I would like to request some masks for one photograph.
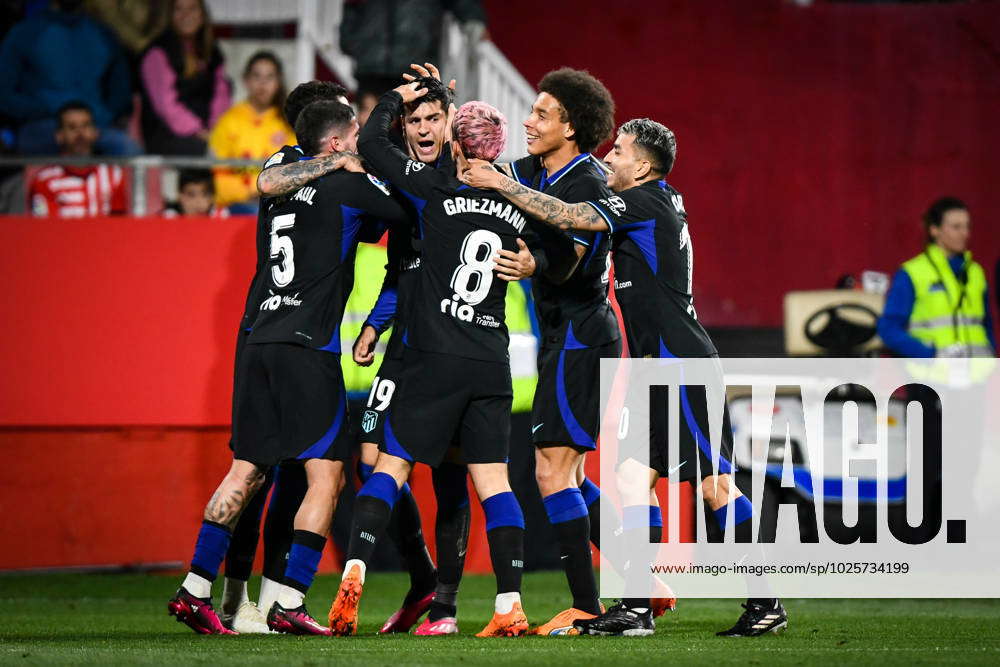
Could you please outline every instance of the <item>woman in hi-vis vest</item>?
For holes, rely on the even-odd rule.
[[[992,323],[987,280],[982,266],[973,260],[971,252],[967,249],[971,226],[970,214],[965,203],[955,197],[942,197],[931,204],[924,216],[927,244],[922,252],[904,263],[895,275],[887,295],[884,311],[878,322],[878,333],[887,347],[898,356],[911,358],[948,357],[993,357],[997,348]]]

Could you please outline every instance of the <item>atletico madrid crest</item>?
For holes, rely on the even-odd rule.
[[[361,425],[364,432],[369,433],[374,429],[377,424],[378,418],[379,417],[378,412],[371,410],[366,410],[362,418]]]

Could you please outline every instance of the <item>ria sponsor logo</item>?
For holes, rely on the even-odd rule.
[[[459,295],[455,294],[450,298],[442,299],[440,306],[441,313],[448,314],[462,321],[471,322],[476,314],[474,309],[469,305],[464,303],[459,306]]]

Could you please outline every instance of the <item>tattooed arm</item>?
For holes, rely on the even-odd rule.
[[[312,180],[338,169],[344,168],[350,171],[363,172],[358,155],[347,151],[343,151],[316,158],[268,168],[260,172],[257,179],[257,189],[262,196],[276,196],[290,193]]]
[[[572,229],[595,232],[608,231],[610,227],[606,218],[592,205],[586,202],[571,204],[524,186],[497,171],[493,166],[485,163],[474,164],[474,165],[462,174],[461,180],[474,188],[495,190],[531,216],[564,231]]]

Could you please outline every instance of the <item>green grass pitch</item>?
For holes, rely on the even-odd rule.
[[[497,639],[473,638],[492,614],[493,577],[467,576],[460,595],[460,637],[376,636],[378,626],[393,610],[407,587],[404,574],[371,573],[362,603],[362,634],[353,638],[302,638],[287,636],[200,637],[166,615],[166,602],[179,583],[179,575],[10,575],[0,577],[0,664],[198,664],[431,665],[438,667],[465,664],[612,666],[691,664],[977,664],[1000,664],[1000,600],[788,600],[790,624],[785,634],[752,639],[721,639],[713,633],[730,625],[741,610],[737,600],[681,600],[677,611],[659,619],[654,637],[629,639],[580,637]],[[531,622],[541,623],[568,604],[563,573],[534,573],[524,576],[524,606]],[[323,620],[340,577],[319,576],[306,602],[316,617]]]

